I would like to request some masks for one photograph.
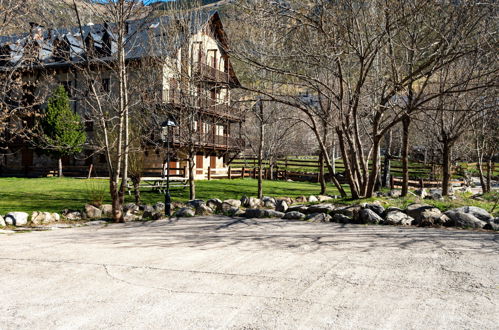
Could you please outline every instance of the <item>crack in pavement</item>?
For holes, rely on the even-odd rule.
[[[185,290],[177,290],[168,288],[152,286],[144,285],[135,283],[119,278],[111,273],[107,264],[101,264],[108,276],[114,280],[130,285],[145,288],[165,291],[172,294],[181,294],[218,295],[234,297],[254,298],[278,300],[282,301],[297,302],[325,306],[330,306],[316,301],[298,298],[291,298],[280,296],[272,296],[256,295],[240,293],[222,292],[191,291]]]
[[[135,269],[145,269],[159,271],[165,271],[185,273],[204,274],[208,274],[212,275],[241,277],[258,278],[273,280],[299,281],[303,281],[301,279],[288,277],[279,277],[263,275],[253,274],[247,274],[227,273],[207,271],[174,269],[146,266],[140,266],[120,264],[109,264],[99,263],[85,262],[81,262],[66,260],[35,259],[29,258],[16,258],[0,257],[0,260],[13,261],[36,262],[42,262],[51,263],[83,265],[98,266],[108,266],[128,268]]]

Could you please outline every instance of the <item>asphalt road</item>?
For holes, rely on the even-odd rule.
[[[7,235],[0,235],[0,329],[7,329],[253,329],[376,329],[499,329],[499,235],[494,233],[382,226],[363,226],[265,220],[248,220],[236,222],[232,219],[204,217],[170,223],[163,221],[78,228]]]

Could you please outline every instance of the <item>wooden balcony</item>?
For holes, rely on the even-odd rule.
[[[229,73],[221,71],[211,66],[204,63],[198,62],[195,67],[197,76],[204,81],[207,82],[223,84],[229,84],[231,81]]]
[[[202,148],[206,148],[218,150],[243,150],[245,146],[244,139],[225,135],[223,136],[216,135],[212,133],[199,133],[191,135],[187,135],[184,131],[183,133],[182,128],[175,128],[170,137],[170,142],[172,146],[179,145],[177,146],[187,145],[193,143],[197,147]]]

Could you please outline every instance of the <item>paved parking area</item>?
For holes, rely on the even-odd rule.
[[[120,224],[8,235],[0,235],[0,329],[138,329],[213,329],[312,329],[335,328],[374,329],[436,328],[459,329],[497,329],[499,322],[499,235],[495,233],[440,229],[346,225],[268,220],[238,220],[220,217],[205,217],[171,222],[163,221]]]

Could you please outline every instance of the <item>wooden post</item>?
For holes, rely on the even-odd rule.
[[[211,180],[211,167],[208,167],[208,180]]]
[[[244,178],[245,176],[245,167],[242,167],[241,174],[241,178]]]
[[[423,178],[420,178],[420,182],[419,183],[421,191],[424,187],[424,182]]]
[[[394,180],[394,176],[390,176],[390,189],[394,189],[395,185]]]
[[[231,180],[232,179],[231,176],[232,178],[231,172],[231,168],[229,165],[228,170],[228,179]]]
[[[256,179],[256,167],[254,167],[253,170],[253,179]]]
[[[184,166],[184,177],[187,178],[188,178],[188,166]]]

